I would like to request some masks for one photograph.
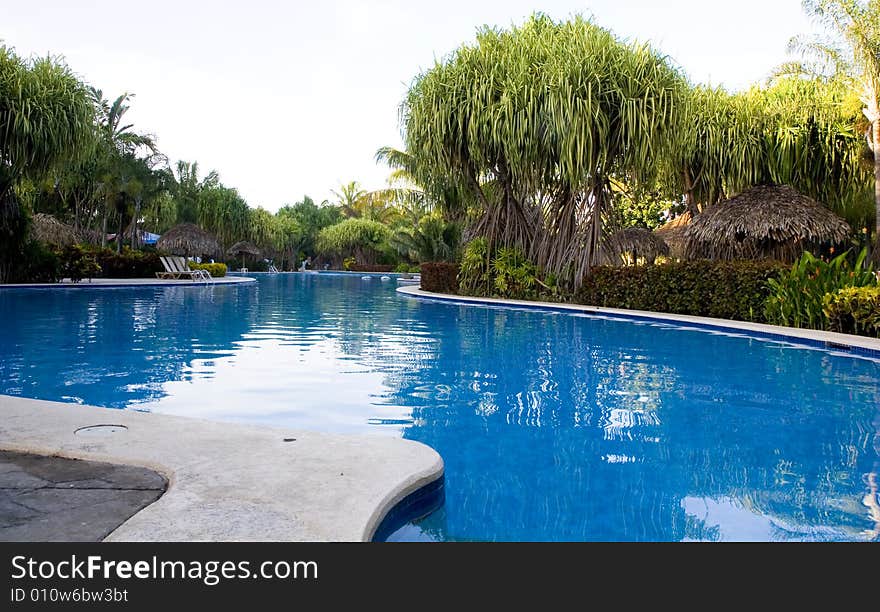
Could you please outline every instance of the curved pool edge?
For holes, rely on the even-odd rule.
[[[130,518],[107,537],[105,541],[369,541],[382,522],[411,495],[443,478],[443,460],[437,452],[420,442],[382,436],[330,434],[211,421],[152,413],[113,409],[0,395],[0,449],[144,467],[159,472],[169,481],[165,494]],[[79,437],[74,431],[100,423],[126,427],[125,431],[102,437]]]
[[[571,304],[475,297],[427,292],[416,286],[405,286],[395,289],[399,293],[412,298],[470,305],[495,306],[577,314],[585,314],[627,320],[671,324],[710,331],[737,332],[765,339],[798,343],[825,349],[848,351],[880,359],[880,339],[839,333],[778,326],[773,325],[697,316],[611,308]]]

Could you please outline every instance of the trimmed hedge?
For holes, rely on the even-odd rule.
[[[876,286],[868,287],[851,287],[842,289],[835,293],[825,294],[824,299],[824,312],[828,322],[829,331],[876,337],[880,338],[880,287]]]
[[[119,254],[112,250],[104,248],[93,252],[94,257],[101,268],[103,278],[153,278],[156,272],[164,271],[164,267],[157,253],[153,251],[141,251],[125,248]]]
[[[348,270],[356,272],[381,273],[393,272],[395,270],[395,266],[391,265],[369,264],[363,264],[355,263],[349,266]]]
[[[789,269],[784,264],[771,261],[714,261],[701,260],[624,268],[604,267],[594,268],[575,298],[576,303],[597,306],[671,313],[759,322],[764,322],[764,305],[770,291],[766,281]]]
[[[455,294],[458,293],[458,282],[459,264],[444,262],[428,262],[421,264],[420,269],[421,279],[420,286],[422,290],[439,293]]]
[[[207,270],[212,278],[220,278],[225,277],[228,269],[226,263],[198,263],[191,261],[188,263],[190,270]]]

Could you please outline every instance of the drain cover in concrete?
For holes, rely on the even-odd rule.
[[[167,488],[167,481],[159,473],[143,468],[4,451],[0,451],[0,541],[100,541],[134,514],[159,498]]]

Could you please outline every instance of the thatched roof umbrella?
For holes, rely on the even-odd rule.
[[[36,213],[32,220],[31,232],[33,237],[39,241],[61,247],[77,244],[81,241],[80,237],[75,228],[56,219],[54,216],[42,213]]]
[[[243,240],[236,243],[227,250],[227,255],[234,257],[238,255],[242,256],[242,263],[241,267],[244,268],[244,255],[247,254],[258,258],[261,254],[261,251],[253,243]]]
[[[692,219],[692,214],[687,210],[685,213],[669,221],[654,231],[655,235],[663,239],[668,246],[670,256],[676,259],[684,259],[684,232]]]
[[[222,252],[220,245],[216,238],[198,226],[190,223],[182,223],[170,229],[161,236],[156,245],[158,249],[167,251],[173,254],[186,256],[201,255],[216,256]]]
[[[751,188],[728,200],[708,209],[691,222],[684,232],[685,246],[684,253],[687,258],[724,259],[776,259],[786,262],[793,262],[806,250],[817,250],[824,245],[839,245],[845,243],[850,233],[850,225],[819,203],[788,186],[759,186]]]
[[[602,242],[600,260],[604,265],[621,266],[627,263],[636,264],[639,259],[644,259],[646,263],[653,263],[659,255],[669,255],[669,248],[663,239],[645,228],[632,227],[617,231],[605,237]]]

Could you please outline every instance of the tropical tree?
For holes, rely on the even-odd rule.
[[[27,229],[27,221],[13,189],[24,178],[40,178],[57,165],[85,154],[92,147],[94,114],[86,88],[61,60],[50,57],[32,60],[22,60],[8,47],[0,45],[0,282],[5,282],[9,273],[9,264],[23,246]]]
[[[451,261],[457,258],[461,234],[458,224],[445,221],[438,211],[422,217],[414,227],[403,226],[398,228],[391,237],[389,243],[402,255],[415,262]]]
[[[199,168],[197,162],[187,162],[182,160],[177,162],[174,182],[170,188],[177,207],[178,222],[199,223],[199,207],[200,197],[203,192],[220,184],[219,177],[216,171],[211,171],[203,178],[199,178]]]
[[[803,0],[804,10],[827,28],[832,39],[793,39],[791,47],[805,55],[805,62],[787,64],[784,68],[790,71],[838,77],[843,76],[847,77],[860,99],[865,120],[864,131],[873,162],[874,179],[875,241],[880,243],[880,0]],[[875,253],[880,253],[880,248],[875,248]]]
[[[365,202],[369,195],[367,191],[363,190],[357,181],[353,181],[341,185],[339,191],[333,190],[331,192],[336,200],[334,204],[339,207],[342,213],[345,217],[356,218],[360,217]]]
[[[391,236],[391,230],[385,225],[376,221],[352,218],[323,229],[318,235],[316,243],[317,252],[339,259],[352,255],[358,263],[369,264],[375,264],[380,254],[388,243]]]
[[[343,218],[340,208],[325,202],[319,206],[308,196],[304,196],[302,200],[292,205],[286,205],[280,208],[276,215],[284,223],[288,220],[296,225],[300,241],[294,248],[296,252],[309,257],[317,256],[316,242],[319,232],[326,227],[339,223]]]
[[[468,187],[482,214],[469,229],[468,234],[488,237],[491,246],[518,247],[545,271],[577,286],[597,260],[603,220],[612,200],[609,182],[612,176],[626,176],[631,183],[653,182],[662,167],[659,162],[680,146],[688,83],[663,57],[645,45],[622,42],[611,33],[580,17],[561,24],[539,15],[508,31],[485,28],[478,33],[476,45],[461,47],[446,60],[417,78],[409,91],[402,112],[407,150],[419,160],[430,160],[436,174],[447,174]]]

